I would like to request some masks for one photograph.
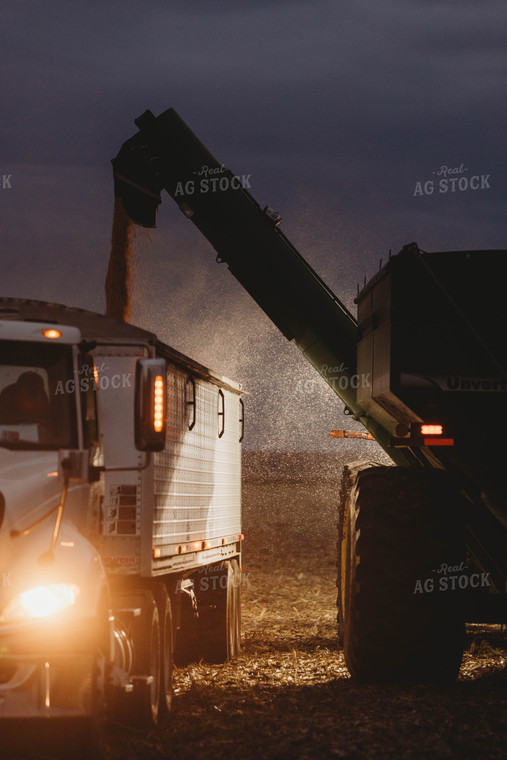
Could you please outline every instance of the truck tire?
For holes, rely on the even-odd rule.
[[[234,657],[240,654],[241,650],[241,570],[239,562],[237,559],[233,559],[231,563],[233,570],[233,591],[234,601],[232,619],[231,623],[232,629],[232,644],[231,648],[232,652],[231,657]]]
[[[214,566],[202,576],[200,586],[197,591],[199,618],[199,646],[200,656],[208,662],[215,663],[221,663],[236,656],[240,651],[241,606],[240,591],[240,570],[238,561],[234,559]]]
[[[179,591],[180,617],[179,626],[176,634],[174,652],[174,662],[178,667],[182,667],[186,666],[192,662],[197,662],[201,658],[199,632],[199,620],[195,605],[195,599],[189,594]],[[203,574],[199,572],[194,575],[194,588],[198,588]]]
[[[359,471],[349,495],[341,521],[339,615],[342,620],[345,660],[352,677],[358,682],[446,682],[455,680],[461,663],[464,639],[464,616],[459,593],[439,592],[437,571],[443,563],[450,567],[459,566],[465,555],[462,498],[445,471],[390,467],[374,467]]]
[[[160,623],[158,607],[151,592],[145,592],[140,616],[134,618],[132,628],[132,636],[134,647],[134,655],[133,672],[135,687],[132,696],[129,718],[136,727],[147,729],[157,725],[159,716],[160,688],[160,664],[161,660],[160,647]],[[144,684],[142,679],[147,676],[151,678],[151,683]]]
[[[173,626],[172,607],[170,598],[164,584],[160,583],[157,587],[156,592],[156,600],[160,625],[160,663],[159,686],[159,718],[165,718],[170,714],[172,703],[173,652]]]

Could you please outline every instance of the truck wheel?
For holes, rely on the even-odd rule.
[[[241,571],[238,559],[233,559],[231,563],[233,570],[233,607],[231,625],[232,629],[231,648],[232,653],[231,657],[237,656],[241,651]]]
[[[463,501],[445,471],[390,467],[372,467],[359,472],[348,498],[342,521],[339,599],[343,624],[345,661],[353,679],[364,682],[443,682],[455,680],[461,663],[464,639],[464,617],[458,593],[451,591],[441,592],[437,570],[444,564],[448,567],[458,567],[464,559]]]
[[[160,624],[160,653],[159,698],[159,718],[167,717],[171,711],[172,697],[173,653],[173,625],[171,601],[167,591],[163,584],[159,584],[156,593],[156,599]]]
[[[192,595],[184,592],[179,592],[180,596],[179,603],[181,605],[180,612],[180,623],[175,637],[174,660],[175,664],[180,667],[187,666],[189,663],[198,661],[202,655],[200,651],[199,626],[199,621],[196,611],[195,601],[196,603],[195,589],[198,589],[201,582],[202,572],[199,572],[194,575],[194,588]]]
[[[139,728],[150,728],[158,723],[160,694],[160,624],[158,608],[151,593],[145,593],[140,616],[133,618],[132,635],[134,647],[134,657],[133,672],[135,688],[132,697],[132,708],[130,718]],[[142,678],[136,679],[137,677],[149,677],[149,682],[144,682]]]
[[[218,663],[223,662],[236,656],[240,650],[240,569],[237,559],[221,563],[211,569],[202,577],[198,597],[200,654],[207,662]]]

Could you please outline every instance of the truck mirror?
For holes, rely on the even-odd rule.
[[[77,449],[79,450],[59,450],[58,455],[58,471],[60,479],[65,479],[66,476],[70,481],[88,482],[89,478],[89,450]]]
[[[153,359],[139,359],[136,368],[135,413],[135,444],[137,449],[141,451],[159,451],[164,449],[166,434],[166,361],[160,357]]]

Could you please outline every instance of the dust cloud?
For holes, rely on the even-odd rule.
[[[364,428],[343,414],[343,403],[294,345],[288,342],[228,270],[227,265],[215,263],[216,253],[193,225],[187,222],[175,206],[167,202],[159,216],[157,229],[150,231],[149,246],[140,235],[133,247],[136,261],[132,284],[132,322],[152,331],[164,342],[218,373],[242,383],[245,393],[246,421],[245,448],[260,450],[341,452],[349,459],[374,458],[383,454],[374,441],[335,440],[330,438],[329,431],[335,428]],[[319,226],[319,240],[312,243],[308,228],[311,222],[313,204],[308,202],[303,226],[289,231],[289,237],[304,239],[301,249],[318,271],[325,269],[325,278],[333,274],[338,293],[352,309],[357,271],[353,266],[353,255],[347,248],[339,253],[332,250],[330,239],[326,238],[324,221]],[[313,208],[314,227],[319,215]]]

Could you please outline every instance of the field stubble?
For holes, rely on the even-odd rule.
[[[261,760],[280,758],[307,760],[333,758],[505,758],[507,753],[507,641],[499,626],[468,626],[467,647],[458,683],[449,687],[360,686],[352,683],[336,640],[335,529],[340,463],[329,456],[250,453],[244,459],[244,520],[245,540],[242,581],[243,613],[243,650],[240,657],[222,666],[199,664],[176,670],[173,714],[169,723],[144,737],[116,726],[109,728],[105,756],[109,760],[149,760],[162,757]]]

